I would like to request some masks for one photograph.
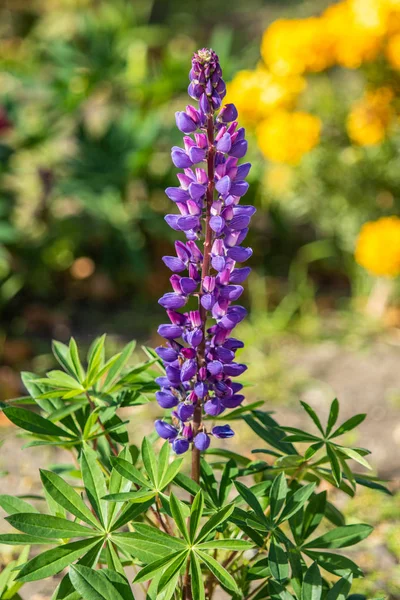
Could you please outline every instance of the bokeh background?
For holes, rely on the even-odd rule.
[[[400,0],[245,0],[184,0],[0,0],[0,401],[21,395],[20,370],[44,371],[54,365],[49,350],[52,337],[65,341],[72,335],[84,346],[106,330],[114,348],[133,338],[148,344],[157,344],[156,327],[163,317],[156,300],[168,288],[168,275],[160,256],[171,253],[173,234],[162,219],[170,207],[163,188],[176,183],[169,148],[180,141],[173,114],[187,105],[187,77],[192,51],[210,45],[219,54],[228,86],[228,100],[236,103],[249,136],[252,168],[246,203],[254,203],[258,210],[248,244],[254,248],[251,276],[244,301],[251,314],[239,332],[247,343],[242,358],[248,362],[249,399],[260,399],[286,423],[302,424],[297,401],[304,398],[324,415],[334,394],[340,398],[344,417],[360,411],[369,413],[357,442],[373,449],[372,462],[381,477],[390,478],[393,491],[398,490],[400,471]],[[400,496],[384,497],[368,492],[344,507],[352,519],[369,519],[378,526],[358,557],[368,577],[356,583],[356,590],[373,597],[400,598]],[[22,442],[0,414],[0,437],[5,439],[0,458],[0,471],[16,466],[16,470],[2,479],[2,489],[15,493],[32,493],[38,489],[37,467],[53,456],[21,451]],[[48,599],[55,585],[42,583],[31,590],[30,600]],[[0,546],[0,570],[14,550]],[[245,432],[237,444],[246,452]]]

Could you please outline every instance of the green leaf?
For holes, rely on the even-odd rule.
[[[330,435],[330,439],[331,438],[337,437],[353,429],[357,426],[364,421],[367,415],[365,414],[359,414],[352,417],[343,423],[334,433]]]
[[[90,386],[96,379],[96,376],[99,370],[104,364],[104,347],[106,338],[106,334],[103,335],[95,339],[91,345],[89,349],[87,357],[88,365],[87,381]]]
[[[124,600],[135,600],[129,584],[124,574],[120,574],[116,572],[109,569],[103,569],[100,573],[103,577],[107,578],[113,585],[118,592],[120,593]]]
[[[100,538],[95,538],[88,540],[81,540],[63,545],[46,551],[33,558],[23,566],[16,579],[22,582],[36,581],[57,574],[76,560],[85,552],[96,545]]]
[[[303,584],[301,592],[301,600],[320,600],[322,593],[322,581],[318,566],[315,561],[307,570],[304,576]]]
[[[74,587],[81,595],[86,600],[124,600],[124,599],[106,577],[102,576],[100,571],[97,571],[81,565],[73,565],[70,569],[70,579]]]
[[[153,562],[141,569],[141,570],[136,576],[133,583],[138,583],[149,580],[155,576],[160,571],[165,569],[169,565],[179,556],[183,554],[182,550],[174,553]]]
[[[58,341],[54,340],[52,342],[52,350],[55,357],[63,369],[70,375],[78,381],[77,375],[70,355],[68,346]]]
[[[138,490],[140,491],[128,492],[124,492],[112,494],[107,494],[103,499],[109,502],[118,503],[128,501],[132,503],[140,503],[146,500],[152,499],[156,496],[156,492],[153,490]]]
[[[10,421],[22,429],[26,430],[33,433],[49,436],[74,437],[74,435],[66,431],[48,420],[33,412],[17,407],[10,407],[3,410],[4,413]]]
[[[114,468],[126,479],[136,484],[146,488],[150,488],[150,481],[146,480],[139,470],[134,467],[131,463],[126,460],[122,458],[118,457],[119,458],[111,458],[111,463]]]
[[[89,528],[72,521],[54,516],[48,515],[29,513],[19,513],[5,518],[13,527],[26,534],[41,537],[54,539],[78,537],[84,537],[96,535],[96,532]]]
[[[152,446],[149,442],[147,437],[144,436],[141,450],[142,454],[142,458],[144,466],[149,477],[154,486],[157,487],[158,481],[158,475],[157,462],[154,450]]]
[[[321,433],[323,436],[324,434],[324,430],[320,421],[317,415],[310,405],[303,401],[300,401],[300,403],[304,409],[308,414],[313,421],[316,426]]]
[[[254,547],[254,544],[245,540],[235,539],[216,539],[210,541],[204,542],[197,545],[198,548],[202,550],[208,550],[213,549],[245,551],[249,549]]]
[[[69,345],[69,351],[73,365],[74,365],[74,369],[77,375],[78,381],[81,383],[85,380],[85,372],[83,368],[80,360],[78,348],[75,339],[71,337]]]
[[[195,550],[197,555],[213,574],[221,583],[222,585],[236,594],[240,595],[240,592],[234,579],[222,565],[212,557],[201,551]]]
[[[344,576],[350,572],[352,573],[354,577],[362,577],[363,573],[356,563],[342,555],[319,551],[306,551],[305,553],[322,568],[329,572],[339,576]]]
[[[346,600],[350,591],[352,583],[352,576],[353,575],[349,574],[343,577],[335,583],[333,587],[329,591],[326,597],[326,600]]]
[[[231,459],[226,462],[221,477],[218,501],[219,499],[219,505],[221,506],[225,504],[228,498],[229,493],[233,484],[234,479],[238,476],[239,471],[235,461]]]
[[[123,369],[128,361],[136,345],[136,341],[132,341],[124,347],[123,351],[122,351],[117,359],[112,365],[108,372],[102,389],[105,392],[109,391],[116,379]]]
[[[188,557],[189,551],[186,549],[171,562],[162,574],[162,575],[159,581],[158,588],[158,592],[161,593],[171,580],[180,570],[187,561]]]
[[[288,491],[285,474],[281,473],[280,475],[275,478],[273,482],[271,487],[269,500],[270,508],[270,514],[272,519],[277,518],[285,502]]]
[[[326,434],[326,436],[329,436],[337,420],[339,412],[339,403],[337,399],[334,399],[331,405],[328,420]]]
[[[282,512],[279,518],[280,523],[292,517],[296,512],[302,508],[302,507],[311,496],[315,488],[315,483],[311,483],[300,488],[297,491],[290,495]]]
[[[190,541],[194,541],[199,524],[203,513],[204,505],[204,497],[202,492],[198,492],[194,499],[192,504],[191,511],[189,529],[189,533]]]
[[[269,590],[271,599],[276,600],[295,600],[295,598],[280,584],[271,579],[268,584],[268,588]],[[267,597],[269,596],[264,596]]]
[[[203,482],[205,490],[210,497],[215,507],[219,507],[218,502],[218,484],[211,466],[208,462],[201,458],[200,465],[201,478]]]
[[[261,519],[263,521],[267,522],[264,512],[258,500],[252,491],[240,482],[236,481],[235,486],[239,493],[242,497],[252,509]]]
[[[8,534],[0,534],[0,544],[10,545],[14,546],[15,545],[32,545],[36,544],[43,545],[47,545],[50,543],[48,539],[24,534],[15,534],[12,533]]]
[[[201,529],[195,541],[197,545],[204,540],[209,534],[221,524],[229,518],[235,508],[233,504],[231,504],[226,506],[213,515],[212,516]]]
[[[193,551],[190,558],[190,571],[191,577],[192,595],[193,599],[200,600],[205,600],[205,593],[202,575],[201,568],[199,560]]]
[[[86,505],[79,494],[57,474],[53,472],[44,470],[40,470],[41,479],[44,487],[49,495],[62,507],[79,519],[97,528],[99,527],[99,523],[90,510]]]
[[[305,511],[303,520],[301,538],[304,540],[308,538],[315,530],[321,522],[324,517],[327,497],[326,491],[321,492],[321,493],[313,495],[309,502]]]
[[[369,465],[369,464],[357,450],[350,448],[340,446],[336,446],[336,447],[340,452],[341,453],[354,460],[366,468],[370,470],[373,468]]]
[[[190,538],[187,529],[185,521],[184,513],[181,506],[181,503],[172,492],[170,498],[170,506],[173,518],[179,530],[188,544],[190,543]]]
[[[270,545],[268,556],[269,566],[272,575],[277,581],[282,582],[289,578],[289,563],[288,558],[284,549],[272,537]]]
[[[107,522],[108,503],[102,499],[107,493],[106,483],[101,469],[97,459],[96,453],[87,446],[84,446],[81,455],[81,465],[82,477],[88,498],[102,525],[105,527]]]
[[[170,539],[166,541],[157,539],[156,541],[150,540],[142,534],[128,532],[130,533],[119,533],[113,534],[112,539],[113,542],[126,553],[138,559],[140,562],[148,564],[179,550],[182,551],[185,546],[179,545],[181,544],[170,543]]]
[[[304,545],[304,549],[315,548],[326,548],[335,549],[347,547],[357,543],[369,536],[373,529],[370,525],[364,524],[355,524],[353,525],[347,525],[338,527],[311,541]]]
[[[8,515],[12,515],[18,513],[38,513],[37,509],[32,506],[21,498],[5,494],[1,494],[0,497],[0,506]]]
[[[131,482],[125,478],[113,467],[111,473],[109,483],[109,492],[112,496],[114,494],[127,493],[131,488]],[[108,519],[108,524],[111,524],[118,510],[118,505],[119,504],[115,503],[109,506]],[[128,445],[119,453],[119,458],[123,459],[130,463],[131,461],[131,456]]]
[[[117,519],[113,523],[111,529],[116,531],[127,523],[136,519],[140,515],[146,511],[153,503],[153,499],[151,499],[138,504],[130,504],[123,510],[121,512]]]
[[[246,414],[243,417],[244,420],[256,434],[274,448],[285,454],[291,454],[295,455],[299,453],[292,444],[283,441],[285,434],[279,427],[278,423],[268,414],[260,411],[254,411],[253,414],[258,420]]]
[[[326,448],[327,456],[328,456],[332,471],[332,475],[337,487],[339,487],[341,483],[342,477],[342,473],[339,461],[333,446],[327,443]]]
[[[179,472],[184,458],[178,458],[169,464],[159,484],[160,489],[162,490],[170,484]]]
[[[165,441],[161,448],[161,450],[158,456],[157,473],[157,487],[161,490],[161,483],[164,477],[168,467],[170,454],[170,445],[168,441]]]

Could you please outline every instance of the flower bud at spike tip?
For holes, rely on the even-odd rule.
[[[197,102],[197,106],[189,105],[175,114],[177,127],[184,134],[182,146],[174,146],[171,153],[172,161],[177,168],[184,170],[177,176],[178,184],[167,188],[166,193],[173,207],[165,219],[170,227],[186,238],[185,242],[178,240],[175,245],[176,255],[162,257],[166,267],[173,273],[170,279],[172,289],[163,294],[158,303],[166,309],[170,322],[159,326],[158,332],[166,342],[155,350],[164,364],[166,375],[156,379],[161,388],[156,397],[160,407],[171,410],[172,424],[161,420],[156,421],[155,427],[160,437],[169,440],[175,453],[183,454],[192,446],[201,452],[209,448],[211,436],[225,439],[235,435],[229,425],[214,427],[210,435],[202,424],[228,410],[240,406],[245,397],[239,393],[243,386],[231,379],[241,375],[248,368],[237,360],[236,353],[244,344],[232,336],[232,331],[246,315],[246,309],[234,304],[243,293],[242,284],[250,274],[250,268],[239,265],[251,257],[252,249],[240,246],[248,232],[250,221],[255,211],[253,205],[240,205],[240,199],[249,189],[245,179],[251,167],[250,163],[238,164],[248,149],[244,129],[238,126],[238,112],[234,104],[222,105],[226,90],[218,57],[213,50],[204,48],[193,55],[188,94]],[[187,302],[191,309],[185,312]]]

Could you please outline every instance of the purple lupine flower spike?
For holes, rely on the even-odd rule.
[[[232,379],[243,373],[247,367],[235,360],[236,351],[244,345],[230,334],[247,313],[244,307],[234,304],[243,292],[242,284],[250,274],[250,268],[241,264],[251,257],[253,250],[242,245],[248,232],[250,220],[255,211],[253,206],[239,204],[249,188],[245,179],[251,167],[250,163],[237,164],[247,151],[244,128],[238,128],[236,107],[232,104],[221,106],[226,90],[218,57],[212,49],[202,49],[193,55],[188,94],[198,102],[198,108],[190,105],[175,115],[178,129],[184,133],[183,147],[173,147],[171,155],[174,165],[184,171],[177,174],[179,186],[167,188],[166,193],[177,209],[176,214],[169,214],[164,218],[173,230],[181,232],[187,240],[175,242],[176,256],[164,256],[163,261],[172,273],[170,280],[172,289],[161,297],[159,302],[166,310],[171,324],[160,325],[158,332],[167,342],[155,350],[165,366],[165,375],[156,379],[161,389],[155,396],[161,407],[171,409],[172,424],[161,420],[156,421],[156,430],[161,437],[168,439],[177,455],[185,452],[192,446],[198,453],[208,449],[212,437],[224,439],[234,436],[234,432],[228,425],[216,426],[209,430],[207,424],[225,411],[240,406],[245,397],[240,392],[243,386]],[[182,312],[192,296],[197,297],[198,309]]]

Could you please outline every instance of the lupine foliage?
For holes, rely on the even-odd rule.
[[[54,445],[72,453],[73,464],[40,471],[44,490],[39,509],[24,498],[0,495],[0,506],[8,513],[7,522],[17,531],[0,535],[0,543],[24,547],[19,559],[0,575],[1,599],[18,599],[21,585],[65,572],[51,600],[132,600],[141,585],[147,600],[210,600],[222,589],[231,599],[335,600],[349,597],[352,579],[363,575],[359,567],[349,558],[336,552],[364,540],[372,531],[368,523],[347,524],[340,510],[331,502],[330,490],[336,488],[353,497],[359,484],[388,492],[375,477],[352,471],[353,461],[368,469],[367,450],[341,445],[340,437],[360,424],[366,415],[357,415],[338,426],[339,402],[334,400],[325,426],[308,403],[301,404],[313,422],[314,433],[279,425],[268,412],[259,410],[259,405],[242,405],[241,386],[230,379],[244,371],[244,366],[232,360],[242,344],[229,334],[245,315],[245,308],[230,305],[240,296],[248,269],[237,269],[235,264],[251,256],[251,250],[241,247],[254,209],[238,204],[247,187],[243,179],[250,166],[236,163],[247,152],[243,129],[237,129],[235,106],[220,107],[225,90],[217,55],[205,48],[194,55],[188,93],[199,101],[199,109],[190,107],[176,115],[179,129],[195,135],[184,139],[185,149],[173,148],[172,157],[176,166],[184,168],[179,188],[168,188],[167,193],[177,204],[181,215],[169,215],[166,220],[175,230],[186,234],[187,243],[177,242],[177,257],[164,257],[164,262],[175,272],[171,279],[174,291],[161,297],[171,322],[158,329],[169,346],[143,350],[148,360],[135,366],[128,366],[135,344],[130,342],[119,354],[105,359],[105,335],[93,342],[83,366],[75,339],[68,346],[55,341],[52,350],[61,368],[42,377],[24,372],[23,380],[29,396],[10,401],[3,408],[4,414],[28,436],[27,447]],[[149,402],[153,394],[164,409],[174,407],[173,422],[157,420],[156,431],[167,440],[161,446],[153,434],[144,437],[139,445],[130,443],[127,427],[116,411]],[[253,460],[230,449],[209,447],[209,435],[224,439],[234,435],[229,425],[219,425],[221,413],[228,408],[237,408],[224,419],[243,419],[264,444],[251,452],[262,457]],[[189,448],[193,457],[190,477],[182,456]],[[45,546],[44,550],[28,560],[29,546]],[[177,311],[193,299],[196,295],[197,306],[185,313]],[[133,588],[128,581],[126,567],[134,567]],[[206,161],[207,171],[191,166]],[[188,278],[176,274],[188,269]]]

